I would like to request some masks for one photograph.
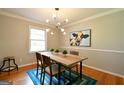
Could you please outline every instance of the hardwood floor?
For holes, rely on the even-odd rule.
[[[84,74],[97,80],[97,85],[123,85],[124,83],[124,78],[119,77],[106,73],[96,70],[86,67],[83,67],[84,71]]]
[[[7,72],[2,72],[0,75],[0,80],[8,80],[12,81],[14,85],[33,85],[33,83],[29,77],[26,73],[26,71],[36,67],[35,63],[34,65],[32,65],[24,67],[19,68],[19,69],[17,72],[16,70],[9,73]],[[97,85],[123,85],[124,83],[124,79],[116,76],[112,75],[99,71],[86,67],[83,67],[84,74],[97,80]]]
[[[33,85],[33,83],[27,74],[26,71],[36,67],[36,64],[35,64],[33,65],[32,65],[24,67],[19,68],[19,69],[17,72],[16,70],[9,72],[2,72],[0,75],[0,80],[8,80],[13,81],[11,82],[15,85]]]

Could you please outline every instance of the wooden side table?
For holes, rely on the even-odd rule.
[[[8,56],[10,57],[4,57],[2,66],[0,67],[0,71],[3,72],[9,72],[15,69],[19,70],[18,69],[18,66],[15,62],[15,58],[12,56]],[[14,65],[13,66],[9,63],[13,62]],[[7,65],[5,68],[6,63]]]

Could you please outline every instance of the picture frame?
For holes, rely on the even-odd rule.
[[[70,46],[74,46],[85,47],[91,47],[91,29],[88,29],[79,31],[70,32]]]

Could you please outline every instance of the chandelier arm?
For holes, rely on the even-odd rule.
[[[49,24],[55,24],[55,27],[59,30],[63,32],[64,32],[64,27],[63,27],[68,21],[68,19],[67,18],[62,21],[61,15],[59,13],[60,9],[59,8],[55,8],[55,11],[53,15],[52,14],[53,22],[47,19],[46,22]]]

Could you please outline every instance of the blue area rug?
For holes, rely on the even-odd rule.
[[[61,78],[61,85],[95,85],[96,84],[96,80],[93,79],[87,76],[82,74],[82,79],[78,78],[77,78],[79,74],[80,73],[78,73],[74,71],[72,71],[71,76],[72,77],[68,79],[63,77],[64,73],[62,73]],[[40,72],[37,77],[36,75],[36,69],[32,69],[32,70],[27,71],[27,73],[31,79],[33,81],[34,85],[40,85]],[[44,83],[45,85],[49,85],[49,79],[50,81],[49,77],[50,79],[49,75],[45,74],[45,79]],[[53,79],[52,82],[53,80],[52,85],[58,85],[58,80],[56,75],[54,78],[53,76]],[[69,72],[67,69],[65,72],[65,77],[69,77]]]

